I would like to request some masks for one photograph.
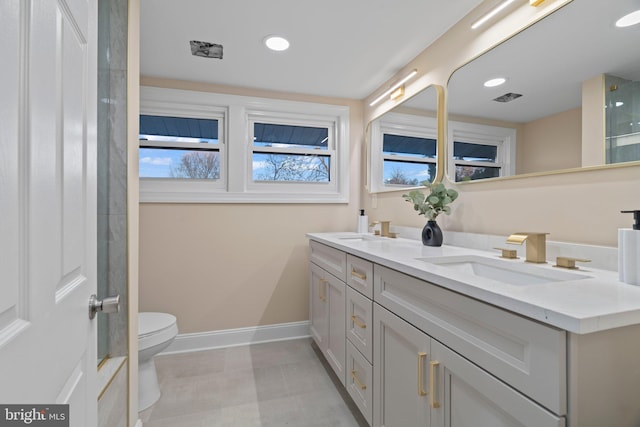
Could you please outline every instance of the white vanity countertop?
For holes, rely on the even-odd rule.
[[[400,238],[393,239],[369,235],[371,240],[357,240],[358,233],[343,232],[339,233],[308,233],[308,238],[373,262],[485,302],[573,333],[584,334],[640,323],[640,286],[634,286],[619,282],[617,272],[590,268],[581,266],[579,270],[570,270],[553,267],[551,263],[543,264],[530,264],[521,259],[503,261],[508,263],[523,264],[524,268],[549,269],[588,276],[582,279],[526,285],[513,285],[459,272],[444,266],[427,263],[418,258],[475,255],[497,259],[496,253],[453,246],[429,247],[416,240]]]

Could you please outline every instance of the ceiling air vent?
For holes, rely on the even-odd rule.
[[[192,55],[201,57],[222,59],[223,55],[223,46],[219,44],[212,43],[193,40],[190,41],[191,51]]]
[[[513,93],[508,93],[494,99],[493,100],[495,101],[504,103],[512,101],[522,96],[521,94]]]

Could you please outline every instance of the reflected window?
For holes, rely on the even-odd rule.
[[[423,181],[432,181],[435,176],[435,172],[436,165],[435,161],[437,145],[435,138],[428,138],[383,132],[383,181],[385,185],[406,186],[418,186]]]
[[[435,118],[409,114],[395,113],[387,113],[381,118],[373,122],[371,130],[372,182],[372,191],[381,191],[397,189],[399,187],[413,187],[420,186],[423,181],[433,181],[436,175],[437,155],[437,126]]]
[[[449,139],[450,149],[449,170],[456,182],[478,180],[513,175],[515,171],[515,151],[516,133],[515,129],[460,122],[449,121]]]

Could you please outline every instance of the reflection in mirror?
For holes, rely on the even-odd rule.
[[[638,0],[612,0],[605,3],[595,0],[575,0],[454,72],[448,84],[448,173],[451,178],[460,181],[558,170],[640,160],[640,38],[640,25],[618,28],[615,24],[618,19],[640,8]]]
[[[392,191],[407,187],[417,187],[424,181],[433,182],[436,176],[437,162],[437,90],[433,87],[429,87],[373,121],[369,124],[370,150],[370,180],[369,187],[371,192]]]

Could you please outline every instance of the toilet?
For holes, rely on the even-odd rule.
[[[139,375],[138,398],[138,410],[141,411],[153,405],[160,397],[160,392],[154,360],[154,356],[169,346],[176,336],[178,332],[176,317],[170,314],[165,313],[147,312],[143,312],[138,314],[138,371]]]

